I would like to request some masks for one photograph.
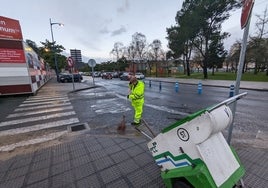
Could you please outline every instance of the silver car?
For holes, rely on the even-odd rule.
[[[144,74],[139,72],[138,71],[135,75],[136,78],[140,80],[145,78]]]

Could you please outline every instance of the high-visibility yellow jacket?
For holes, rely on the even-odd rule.
[[[137,84],[136,85],[132,84],[129,84],[129,89],[130,87],[131,93],[129,95],[130,100],[131,98],[132,103],[139,102],[143,102],[144,100],[144,87],[145,89],[144,82],[142,81],[137,81]]]

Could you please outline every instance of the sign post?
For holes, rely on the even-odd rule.
[[[94,59],[90,59],[88,60],[88,64],[92,69],[92,74],[93,82],[93,86],[95,86],[94,77],[94,68],[96,65],[96,61]]]
[[[73,73],[74,61],[72,57],[71,56],[67,58],[67,62],[72,74],[72,78],[73,88],[73,92],[75,90],[74,79]]]
[[[242,75],[243,68],[245,59],[245,55],[246,51],[247,43],[248,36],[250,23],[251,14],[254,3],[254,0],[244,0],[243,3],[243,5],[241,17],[241,29],[245,28],[244,31],[243,35],[243,39],[241,48],[239,60],[239,64],[235,86],[235,95],[238,95],[240,86],[240,82]],[[229,127],[227,143],[230,145],[232,135],[233,125],[233,121],[232,123]],[[234,117],[235,115],[236,107],[236,103],[237,102],[233,103],[231,107],[233,115]]]

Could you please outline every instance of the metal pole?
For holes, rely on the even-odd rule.
[[[95,86],[95,85],[94,76],[95,78],[94,73],[94,66],[92,66],[92,74],[93,82],[93,86]]]
[[[249,16],[248,22],[244,30],[243,37],[243,39],[240,53],[239,62],[239,66],[238,70],[237,75],[235,86],[235,95],[238,95],[240,86],[240,80],[241,80],[244,63],[246,50],[247,44],[248,35],[249,31],[250,21],[251,15]],[[233,127],[233,122],[232,122],[229,128],[228,134],[228,138],[227,141],[230,146],[230,144],[232,135]],[[233,114],[233,118],[235,117],[236,107],[236,102],[235,102],[230,106]]]
[[[71,69],[72,77],[73,91],[75,90],[74,78],[73,71],[74,73],[74,68],[72,67]]]
[[[55,70],[57,78],[58,83],[59,82],[58,67],[58,65],[56,56],[55,43],[54,45],[55,40],[54,42],[53,30],[52,27],[54,23],[51,22],[51,17],[50,20],[50,27],[52,39],[53,47],[54,58]]]

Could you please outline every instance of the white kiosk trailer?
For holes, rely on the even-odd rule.
[[[19,21],[6,17],[0,16],[0,95],[32,94],[35,94],[37,90],[47,82],[51,77],[51,72],[47,64],[23,41],[22,33]]]

